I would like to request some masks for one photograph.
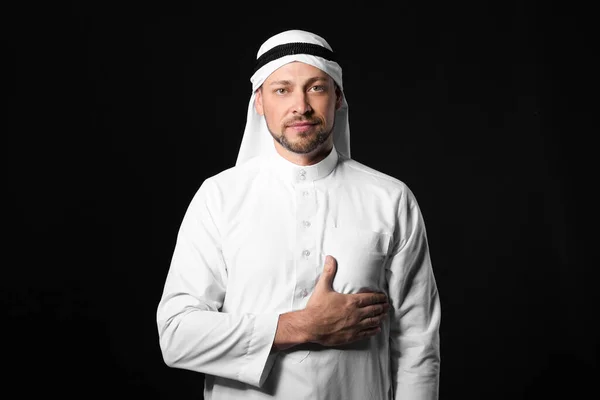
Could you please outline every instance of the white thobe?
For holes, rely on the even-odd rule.
[[[163,357],[168,366],[205,373],[204,395],[207,400],[236,399],[342,399],[346,400],[387,399],[430,400],[438,398],[440,355],[439,341],[440,303],[431,263],[423,218],[413,193],[403,182],[339,154],[334,148],[324,160],[312,166],[301,166],[291,163],[275,153],[258,157],[210,177],[204,181],[190,203],[181,224],[163,294],[157,309],[157,323]],[[322,271],[327,254],[336,257],[337,269],[332,288],[340,293],[355,293],[366,290],[386,292],[391,306],[380,334],[345,346],[329,348],[317,345],[300,345],[285,351],[271,351],[280,313],[304,308]]]

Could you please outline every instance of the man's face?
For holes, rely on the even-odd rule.
[[[264,116],[269,130],[274,139],[291,152],[303,154],[313,152],[329,139],[334,125],[335,111],[342,105],[342,93],[336,87],[332,78],[321,70],[313,66],[300,62],[292,62],[281,67],[272,73],[257,91],[255,106],[258,113]]]

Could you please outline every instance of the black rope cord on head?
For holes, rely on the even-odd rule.
[[[327,60],[337,62],[337,59],[334,53],[330,50],[322,46],[310,43],[294,42],[296,43],[289,43],[276,46],[262,54],[256,61],[254,72],[255,72],[267,63],[287,55],[300,54],[307,54],[321,57]]]

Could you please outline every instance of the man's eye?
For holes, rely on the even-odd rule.
[[[325,86],[320,85],[316,85],[311,88],[311,91],[321,92],[326,90]]]
[[[288,91],[284,88],[279,88],[274,90],[274,92],[277,94],[284,94]]]

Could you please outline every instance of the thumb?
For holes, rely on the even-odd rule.
[[[327,290],[332,290],[333,279],[335,275],[337,268],[337,262],[335,258],[329,255],[326,255],[325,262],[322,274],[321,275],[317,284],[318,287],[321,287]]]

